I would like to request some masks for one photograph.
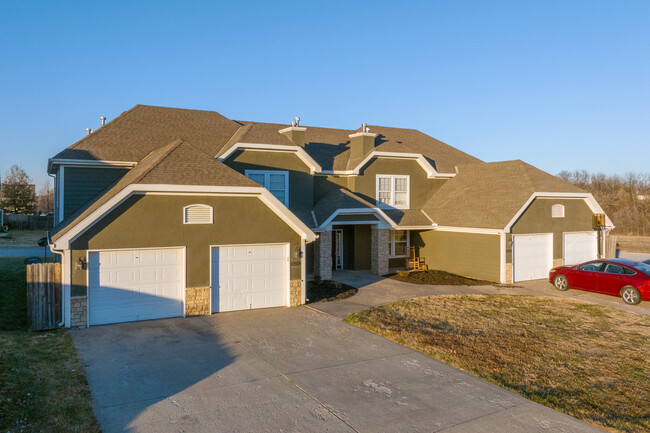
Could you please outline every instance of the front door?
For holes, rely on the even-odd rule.
[[[343,270],[343,229],[333,229],[333,261],[335,270]]]

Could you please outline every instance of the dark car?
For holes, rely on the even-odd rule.
[[[570,288],[600,293],[620,297],[628,304],[637,304],[644,300],[650,300],[650,265],[630,260],[620,259],[607,259],[605,260],[596,260],[573,266],[562,266],[551,269],[549,276],[549,282],[559,290],[564,291]]]

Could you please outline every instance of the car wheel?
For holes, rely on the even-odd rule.
[[[554,285],[557,289],[561,291],[565,291],[569,289],[570,287],[569,282],[566,276],[560,274],[560,275],[555,276],[554,281]]]
[[[632,305],[640,304],[641,300],[641,295],[639,291],[635,288],[630,286],[625,286],[621,291],[621,297],[625,303]]]

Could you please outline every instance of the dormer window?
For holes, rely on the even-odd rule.
[[[184,207],[184,224],[213,224],[213,209],[211,206],[200,204],[195,204]]]
[[[245,176],[269,190],[278,200],[288,207],[289,203],[289,176],[288,171],[262,170],[245,170]]]
[[[558,204],[556,204],[552,206],[552,217],[555,218],[564,218],[565,214],[565,209],[564,205]]]
[[[377,205],[381,207],[391,207],[399,209],[409,209],[409,176],[395,175],[377,175]]]

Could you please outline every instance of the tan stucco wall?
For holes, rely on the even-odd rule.
[[[425,171],[415,160],[397,159],[375,158],[366,166],[354,180],[354,191],[363,195],[373,202],[376,200],[376,175],[409,175],[410,189],[410,208],[416,209],[421,208],[428,199],[444,184],[445,180],[441,179],[428,179]]]
[[[583,199],[567,199],[545,198],[536,198],[512,227],[512,234],[547,233],[553,233],[554,253],[553,251],[554,259],[561,259],[563,252],[563,232],[593,231],[592,220],[593,213],[589,207]],[[564,205],[565,209],[565,218],[552,218],[552,206],[556,204]],[[506,258],[509,263],[512,263],[511,254],[510,242],[508,242],[508,253]]]
[[[411,244],[420,246],[420,256],[425,258],[426,263],[430,269],[438,269],[464,276],[500,282],[500,235],[449,232],[437,231],[411,232]]]
[[[86,257],[86,249],[116,249],[170,247],[186,247],[186,287],[202,287],[210,285],[210,246],[219,245],[290,242],[291,280],[301,280],[301,268],[293,264],[300,261],[293,253],[300,248],[301,238],[295,232],[256,197],[176,196],[141,195],[131,197],[72,243],[72,274],[73,296],[85,295],[87,270],[73,270],[78,257]],[[214,224],[204,225],[183,224],[183,206],[199,203],[214,207]]]
[[[313,198],[314,190],[313,177],[310,173],[310,169],[295,153],[279,152],[271,152],[244,150],[236,152],[223,162],[244,175],[246,170],[280,170],[289,171],[289,208],[293,210],[311,210],[313,205]]]
[[[350,176],[334,176],[331,175],[327,176],[314,176],[314,202],[316,203],[326,194],[331,191],[342,187],[347,189],[354,190],[353,186],[354,184],[354,177]]]

